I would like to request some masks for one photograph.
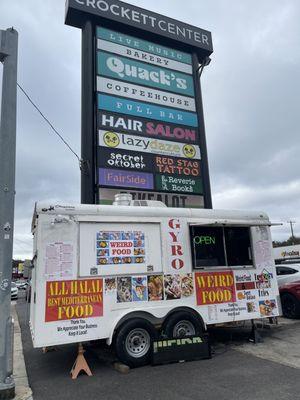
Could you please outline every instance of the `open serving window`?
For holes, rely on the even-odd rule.
[[[246,266],[253,265],[251,246],[251,241],[250,228],[248,227],[213,226],[191,225],[190,229],[191,247],[193,268],[197,269],[213,267],[227,267]]]

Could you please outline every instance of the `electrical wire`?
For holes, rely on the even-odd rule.
[[[17,84],[18,88],[21,90],[28,100],[32,105],[38,112],[45,121],[51,128],[55,133],[61,140],[77,158],[79,163],[79,167],[81,168],[82,161],[78,155],[71,147],[58,131],[56,129],[46,116],[43,113],[39,108],[33,101],[27,93],[18,82]]]
[[[32,246],[32,243],[33,239],[29,239],[29,241],[27,241],[21,240],[15,237],[14,236],[14,241],[18,242],[27,246]]]

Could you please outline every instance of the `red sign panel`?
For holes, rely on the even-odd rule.
[[[249,281],[251,282],[245,282],[237,283],[236,285],[236,289],[239,290],[251,290],[255,289],[255,282]]]
[[[85,280],[55,281],[46,282],[46,298],[45,321],[48,322],[84,318],[99,317],[103,315],[103,279],[87,279]]]
[[[197,305],[201,305],[214,304],[236,302],[236,293],[235,289],[233,271],[221,271],[219,272],[211,272],[195,273],[197,303]]]

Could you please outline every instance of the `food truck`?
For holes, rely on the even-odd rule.
[[[34,249],[30,314],[30,326],[34,348],[105,339],[108,345],[113,344],[120,360],[129,366],[138,366],[149,362],[153,340],[158,337],[177,338],[200,335],[205,331],[208,325],[261,318],[276,317],[279,313],[279,296],[274,264],[270,231],[270,222],[266,214],[258,212],[198,209],[169,208],[157,201],[133,201],[129,199],[120,199],[112,205],[68,205],[37,203],[33,218]]]

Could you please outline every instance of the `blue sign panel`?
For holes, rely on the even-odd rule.
[[[169,123],[178,123],[178,124],[196,127],[198,126],[197,114],[189,112],[177,110],[171,108],[158,106],[130,100],[113,96],[106,95],[102,93],[98,93],[98,109],[129,115],[142,117],[155,120],[168,122]]]

